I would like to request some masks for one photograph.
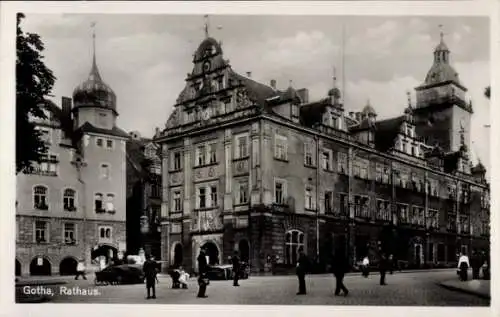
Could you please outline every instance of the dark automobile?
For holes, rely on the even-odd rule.
[[[120,284],[125,284],[144,283],[144,274],[142,269],[142,265],[134,264],[121,264],[123,265],[109,266],[100,271],[95,272],[95,285]]]
[[[233,268],[232,264],[224,264],[222,265],[210,265],[207,273],[207,277],[211,280],[229,280],[233,279]],[[249,268],[248,263],[242,262],[240,272],[240,279],[248,279],[249,275]]]

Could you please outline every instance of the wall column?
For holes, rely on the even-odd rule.
[[[225,152],[224,159],[225,174],[224,197],[224,218],[225,217],[230,214],[232,218],[233,202],[233,197],[232,193],[233,189],[232,182],[232,133],[231,129],[225,129],[224,138],[224,154]]]

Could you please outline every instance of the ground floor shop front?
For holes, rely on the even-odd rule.
[[[162,230],[162,259],[166,260],[167,266],[182,266],[197,273],[197,257],[201,248],[205,249],[209,264],[228,264],[233,253],[237,250],[241,260],[249,263],[253,272],[265,272],[276,268],[293,271],[296,263],[298,250],[302,248],[313,263],[313,271],[324,272],[328,270],[334,252],[342,246],[354,266],[367,255],[372,263],[376,263],[381,253],[390,254],[405,268],[411,269],[454,266],[460,252],[470,255],[473,250],[483,251],[489,254],[489,241],[487,237],[460,235],[450,232],[420,228],[362,221],[285,213],[263,213],[249,214],[248,226],[242,227],[234,227],[231,221],[225,221],[223,230],[211,232],[190,232],[189,221],[185,222],[181,231],[173,233]]]

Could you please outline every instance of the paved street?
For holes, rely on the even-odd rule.
[[[86,281],[71,281],[65,285],[48,286],[58,294],[60,287],[71,288],[76,285],[82,289],[98,290],[100,294],[96,296],[70,295],[56,295],[51,298],[51,302],[58,303],[76,302],[81,303],[129,303],[194,304],[224,304],[263,305],[267,304],[280,305],[390,305],[411,306],[416,305],[439,306],[489,306],[489,300],[479,298],[475,296],[445,289],[435,283],[456,278],[456,274],[454,270],[442,272],[429,272],[397,273],[387,276],[387,286],[379,286],[378,281],[379,275],[371,275],[367,280],[358,275],[350,275],[345,278],[345,283],[351,292],[348,297],[333,297],[334,285],[334,280],[331,275],[316,275],[307,277],[308,294],[304,296],[297,296],[297,281],[295,276],[256,276],[246,280],[242,280],[239,287],[232,287],[232,281],[212,281],[208,289],[208,298],[200,299],[196,297],[197,287],[195,278],[190,280],[189,289],[171,289],[171,281],[169,277],[165,276],[160,277],[160,282],[157,286],[157,300],[145,300],[145,285],[127,285],[95,287],[90,279]]]

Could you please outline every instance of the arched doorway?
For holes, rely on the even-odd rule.
[[[77,264],[78,264],[77,260],[72,257],[66,257],[60,262],[59,269],[60,275],[74,275],[76,274]]]
[[[118,250],[114,247],[106,244],[102,244],[95,247],[91,250],[91,259],[98,264],[101,269],[111,264],[111,261],[118,258]]]
[[[219,252],[218,248],[215,243],[211,242],[205,242],[207,243],[203,244],[201,248],[205,250],[206,253],[205,253],[208,258],[208,264],[210,265],[214,265],[219,264]]]
[[[245,239],[243,239],[239,241],[239,245],[238,245],[241,261],[248,263],[250,254],[249,253],[249,244],[247,240]]]
[[[19,260],[16,259],[15,262],[15,276],[21,276],[21,272],[22,272],[21,268],[21,264]]]
[[[30,266],[30,275],[51,275],[51,264],[46,258],[42,257],[36,257],[31,261]]]
[[[183,263],[183,249],[182,244],[178,243],[176,243],[174,248],[173,265],[176,267],[178,267],[182,265]]]

